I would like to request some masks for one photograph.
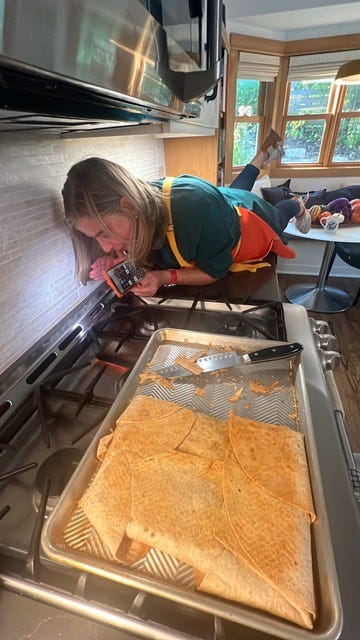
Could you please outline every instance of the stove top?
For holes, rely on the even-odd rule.
[[[230,621],[210,620],[208,615],[174,603],[165,603],[155,596],[140,594],[130,587],[68,569],[44,556],[40,544],[43,523],[97,432],[103,420],[154,331],[167,327],[235,336],[295,341],[299,339],[289,321],[297,306],[277,302],[249,306],[228,300],[214,301],[158,298],[144,301],[130,294],[119,301],[108,292],[95,294],[95,298],[82,312],[77,310],[11,369],[6,377],[0,376],[0,536],[1,581],[9,590],[39,599],[90,619],[103,621],[118,628],[138,631],[140,637],[181,640],[192,638],[230,638],[235,633]],[[144,607],[152,622],[141,623]],[[135,625],[133,617],[141,614]],[[130,612],[131,622],[126,617]]]
[[[101,308],[101,312],[85,332],[82,321],[66,333],[50,352],[45,354],[14,388],[9,390],[2,403],[3,411],[0,441],[1,452],[0,497],[2,506],[10,505],[10,510],[3,522],[0,533],[0,548],[10,548],[13,555],[25,554],[32,534],[29,524],[35,518],[45,480],[51,479],[47,509],[51,508],[64,487],[149,339],[157,329],[168,327],[235,336],[281,340],[286,339],[283,311],[280,302],[252,307],[243,307],[240,313],[229,304],[206,308],[206,304],[175,307],[172,301],[147,304],[132,295],[121,301],[110,301]]]

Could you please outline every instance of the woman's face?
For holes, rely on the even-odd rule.
[[[105,253],[115,252],[118,257],[125,255],[129,252],[133,244],[134,223],[132,219],[126,216],[119,214],[110,214],[102,216],[102,219],[109,232],[104,231],[95,218],[90,217],[83,217],[78,220],[75,225],[77,230],[89,237],[95,238]]]

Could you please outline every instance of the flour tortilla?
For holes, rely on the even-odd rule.
[[[99,441],[97,449],[96,456],[99,461],[103,461],[110,445],[113,439],[113,433],[111,433],[104,436],[99,440]]]
[[[270,580],[266,580],[254,564],[250,556],[238,543],[224,505],[214,534],[222,543],[225,549],[214,560],[212,567],[204,576],[198,587],[200,591],[208,592],[253,607],[265,610],[275,615],[289,620],[299,625],[309,629],[313,627],[313,619],[309,612],[297,607],[281,594],[274,583]]]
[[[116,554],[123,538],[130,513],[131,499],[131,491],[128,459],[123,451],[115,460],[104,461],[97,472],[92,481],[78,503],[85,513],[90,522],[97,532],[102,542],[107,548],[111,556],[116,558]]]
[[[270,585],[265,581],[248,565],[244,561],[237,559],[227,549],[223,549],[221,553],[214,559],[213,565],[198,585],[198,590],[238,602],[244,605],[263,610],[292,622],[307,629],[313,629],[313,623],[311,615],[304,611],[298,610],[288,602]]]
[[[315,611],[310,532],[310,519],[306,513],[278,499],[260,487],[249,478],[234,458],[229,454],[224,463],[223,470],[223,490],[225,510],[234,536],[232,552],[240,560],[249,558],[257,572],[269,583],[275,585],[277,590],[297,609],[304,610],[315,616]],[[224,539],[218,529],[216,535],[226,548],[228,535]]]
[[[178,447],[178,451],[216,460],[224,460],[229,442],[229,429],[227,420],[220,420],[202,413],[196,413],[196,419],[189,433]]]
[[[116,455],[118,450],[124,449],[128,451],[132,451],[141,456],[145,457],[175,449],[184,439],[190,431],[195,421],[195,414],[191,410],[171,402],[160,400],[146,395],[139,395],[134,397],[128,406],[117,421],[114,436],[109,448],[109,456]]]
[[[232,448],[237,460],[250,478],[264,489],[284,501],[297,507],[310,515],[311,521],[315,521],[315,512],[313,504],[303,435],[284,426],[274,425],[239,417],[232,411],[229,417],[229,436]]]
[[[200,590],[270,612],[308,629],[312,628],[315,611],[310,538],[309,494],[296,482],[283,461],[289,450],[298,473],[303,474],[303,448],[292,445],[294,438],[282,432],[285,428],[248,421],[246,430],[241,418],[232,415],[228,423],[152,397],[136,396],[119,418],[113,437],[104,443],[103,462],[81,500],[80,505],[115,560],[129,565],[143,557],[151,546],[193,567],[197,585]],[[267,452],[258,453],[253,441]],[[279,481],[278,474],[291,480]],[[300,455],[300,466],[295,460]],[[266,470],[258,469],[263,463]]]
[[[191,410],[174,403],[149,396],[140,394],[133,397],[129,404],[118,419],[117,423],[124,420],[127,422],[152,422],[166,418],[173,418],[175,414],[180,412],[192,414]]]
[[[223,549],[214,536],[214,531],[223,500],[221,486],[222,463],[179,452],[169,452],[134,462],[131,466],[132,492],[131,516],[126,531],[129,537],[154,547],[190,565],[199,571],[204,572],[210,568],[214,557]]]
[[[143,548],[138,545],[126,546],[119,548],[123,540],[130,513],[131,493],[129,459],[175,449],[189,433],[196,418],[194,412],[177,404],[156,399],[151,397],[139,395],[133,399],[118,420],[115,432],[101,439],[98,446],[97,455],[102,460],[102,464],[79,502],[87,517],[111,555],[123,562],[135,560],[144,555]]]

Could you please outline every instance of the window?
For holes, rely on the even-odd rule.
[[[275,56],[240,52],[237,73],[234,118],[233,152],[232,165],[237,168],[249,162],[255,155],[259,146],[259,142],[263,137],[265,122],[265,114],[271,99],[271,87],[278,72],[279,66],[279,58]]]
[[[336,133],[335,144],[332,161],[338,163],[342,162],[351,163],[353,162],[360,163],[360,85],[348,85],[342,89],[345,90],[345,94],[343,106],[339,111],[338,118],[339,122]]]
[[[259,132],[263,119],[262,117],[264,109],[264,96],[265,92],[261,82],[257,80],[242,79],[237,79],[236,91],[234,127],[233,160],[233,166],[242,166],[248,163],[255,154],[258,146]]]
[[[334,166],[340,163],[347,165],[360,162],[360,85],[338,86],[334,84],[333,80],[337,70],[343,60],[339,58],[339,53],[297,57],[290,60],[287,93],[285,103],[284,127],[285,133],[284,139],[286,152],[281,164],[310,164],[320,166]],[[358,56],[358,52],[345,52],[345,58]]]
[[[285,119],[285,137],[284,135],[286,153],[283,159],[283,164],[292,163],[318,163],[320,159],[320,153],[326,127],[329,123],[328,110],[332,85],[332,80],[319,82],[313,81],[295,81],[289,83],[289,89],[287,115]]]
[[[230,184],[239,171],[255,154],[268,130],[273,127],[284,136],[285,155],[281,160],[272,162],[267,169],[272,177],[288,177],[290,166],[292,177],[319,176],[354,176],[357,180],[360,160],[360,85],[335,86],[334,79],[340,66],[351,60],[360,59],[360,50],[348,50],[348,37],[339,36],[330,42],[326,39],[293,43],[268,40],[231,33],[231,47],[227,77],[227,105],[225,117],[225,151],[223,163],[225,184]],[[298,53],[302,50],[309,53]]]

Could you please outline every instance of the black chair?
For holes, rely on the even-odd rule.
[[[329,276],[336,254],[346,263],[355,268],[360,269],[360,244],[356,243],[346,243],[336,242],[335,247],[331,261],[329,265],[328,274]],[[356,306],[359,300],[360,294],[360,287],[353,301],[353,306]]]

